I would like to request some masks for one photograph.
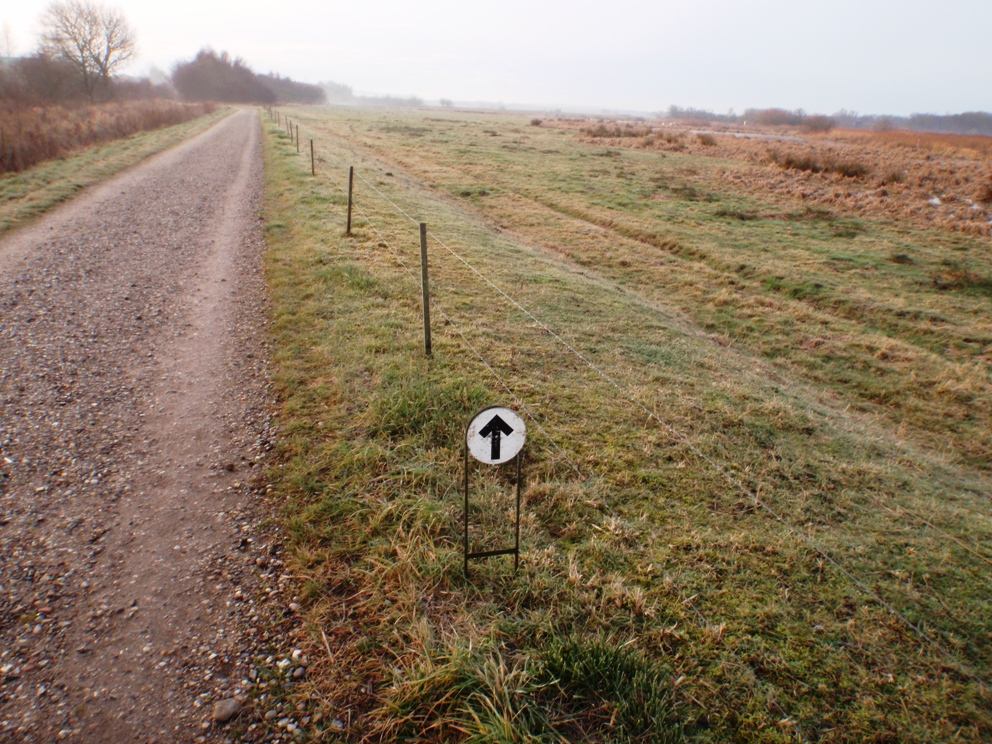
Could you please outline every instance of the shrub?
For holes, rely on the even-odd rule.
[[[823,133],[828,132],[834,128],[836,124],[835,120],[830,117],[822,115],[812,115],[804,118],[802,122],[802,128],[808,132],[815,133]]]
[[[717,145],[717,140],[713,135],[709,134],[699,134],[697,138],[700,144],[704,146],[713,146]]]
[[[783,154],[773,150],[769,154],[770,160],[784,169],[804,171],[806,172],[819,173],[825,170],[823,164],[815,157],[809,153],[785,153]]]
[[[830,156],[819,157],[815,154],[810,152],[795,153],[791,152],[781,153],[775,149],[769,152],[770,160],[784,169],[815,173],[828,172],[834,172],[849,178],[858,178],[868,175],[871,171],[870,167],[857,161],[836,159]]]
[[[540,118],[532,118],[529,125],[537,127],[541,126],[543,122]]]
[[[831,164],[827,169],[849,178],[860,178],[870,173],[870,167],[860,162],[847,160],[849,161],[837,161]]]

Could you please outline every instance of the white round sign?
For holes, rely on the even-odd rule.
[[[469,451],[473,457],[483,463],[492,465],[504,463],[514,458],[523,447],[526,436],[526,427],[522,418],[512,410],[501,407],[491,407],[476,415],[467,428],[466,440]]]

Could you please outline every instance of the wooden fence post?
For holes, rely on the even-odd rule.
[[[347,224],[346,222],[346,236],[351,237],[352,210],[353,196],[354,166],[349,166],[348,193]]]

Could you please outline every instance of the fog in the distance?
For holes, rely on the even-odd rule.
[[[178,0],[168,3],[128,0],[117,2],[138,32],[140,56],[129,71],[142,75],[152,64],[164,70],[206,45],[244,57],[259,72],[275,71],[308,82],[334,80],[368,92],[513,104],[655,111],[673,104],[720,110],[775,106],[828,113],[844,108],[869,113],[955,112],[992,109],[992,46],[986,39],[992,24],[992,3],[955,0],[937,4],[911,0],[841,0],[801,3],[790,0],[704,0],[697,2],[653,0],[607,3],[584,0],[476,0],[472,2],[383,0],[349,3],[284,0],[277,2],[208,3]],[[29,52],[35,44],[36,20],[48,3],[41,0],[22,0],[0,8],[0,21],[9,24],[15,52]]]

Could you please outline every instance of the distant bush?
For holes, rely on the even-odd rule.
[[[22,171],[46,160],[62,157],[84,147],[125,137],[137,133],[180,123],[217,110],[213,104],[188,105],[173,101],[155,100],[110,103],[71,108],[61,106],[33,107],[8,105],[0,107],[0,173]]]
[[[717,145],[717,141],[715,137],[710,134],[705,133],[697,135],[697,138],[700,144],[706,146],[713,146]]]
[[[812,115],[804,118],[802,122],[802,128],[808,132],[815,133],[823,133],[831,131],[836,125],[835,119],[822,115]]]
[[[543,121],[539,118],[535,118],[531,119],[530,124],[532,126],[538,127],[542,125]]]
[[[771,126],[782,126],[786,125],[797,126],[801,125],[805,117],[805,113],[801,109],[791,112],[783,109],[775,108],[768,109],[749,109],[744,112],[743,117],[745,120],[753,122],[760,125]]]

